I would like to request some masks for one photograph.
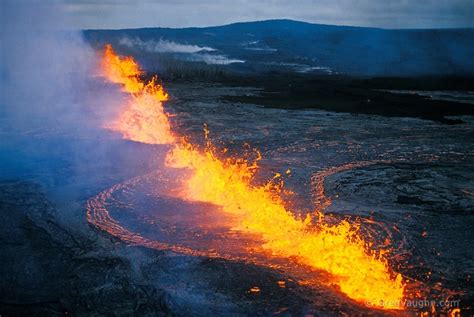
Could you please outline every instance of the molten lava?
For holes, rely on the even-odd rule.
[[[163,88],[158,82],[158,78],[154,77],[146,84],[142,81],[140,76],[143,74],[138,65],[131,57],[122,58],[115,54],[111,45],[106,45],[103,55],[101,66],[103,75],[111,82],[123,85],[123,91],[130,94],[128,102],[118,119],[109,125],[108,128],[120,132],[124,138],[144,143],[157,144],[166,144],[174,142],[174,137],[171,131],[168,115],[165,113],[162,102],[168,100],[168,95]]]
[[[207,146],[203,149],[172,135],[169,121],[161,102],[168,97],[155,77],[145,85],[140,78],[142,73],[137,64],[131,57],[119,58],[108,44],[103,55],[102,67],[105,77],[115,83],[121,84],[124,90],[130,94],[130,103],[113,127],[129,139],[151,144],[170,143],[175,146],[168,154],[166,162],[169,167],[192,170],[191,176],[184,181],[182,196],[187,199],[212,203],[221,207],[224,211],[233,215],[238,221],[235,229],[248,233],[260,235],[265,242],[263,248],[277,257],[290,258],[301,263],[330,273],[333,277],[332,281],[349,297],[363,304],[385,309],[402,309],[405,285],[401,275],[392,271],[383,253],[371,251],[370,246],[358,233],[358,225],[343,221],[335,225],[308,216],[304,218],[297,216],[286,208],[282,193],[284,184],[273,180],[263,185],[255,185],[254,180],[258,167],[258,158],[252,163],[243,158],[221,158],[217,150],[208,139],[206,130]]]

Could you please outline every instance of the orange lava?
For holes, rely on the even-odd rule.
[[[155,78],[145,85],[140,79],[142,72],[135,61],[130,57],[120,58],[115,54],[110,45],[105,48],[102,66],[105,77],[111,81],[122,85],[124,91],[130,93],[131,103],[114,126],[125,138],[150,144],[169,143],[175,145],[168,155],[165,163],[170,167],[192,170],[191,176],[185,180],[181,195],[187,199],[212,203],[221,207],[224,211],[233,215],[239,221],[234,229],[249,233],[260,235],[265,242],[263,248],[277,257],[285,257],[306,265],[328,272],[333,276],[332,281],[345,294],[350,298],[365,305],[385,309],[403,309],[403,304],[405,285],[400,274],[393,272],[383,254],[370,250],[370,244],[358,235],[358,225],[343,221],[336,225],[327,224],[322,219],[313,219],[311,215],[304,218],[297,216],[286,208],[282,193],[284,183],[278,179],[274,179],[263,185],[255,185],[254,177],[258,169],[258,158],[252,163],[243,158],[222,158],[207,137],[207,129],[206,134],[207,146],[203,149],[172,135],[169,121],[161,102],[167,99],[167,95]]]
[[[164,144],[173,143],[175,139],[172,133],[168,116],[164,110],[162,102],[168,100],[168,95],[158,81],[156,76],[145,84],[140,77],[143,73],[136,62],[130,57],[126,57],[122,58],[116,55],[111,45],[106,45],[103,55],[101,64],[102,74],[110,81],[114,83],[121,84],[124,92],[129,93],[130,97],[125,108],[117,119],[107,127],[121,133],[124,138],[144,143],[157,144]]]

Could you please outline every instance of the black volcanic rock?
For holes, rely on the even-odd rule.
[[[2,260],[0,264],[0,316],[222,316],[233,315],[244,316],[281,314],[300,315],[317,312],[328,316],[337,315],[342,311],[386,315],[382,312],[369,310],[344,298],[332,288],[322,285],[310,288],[300,285],[277,271],[250,263],[197,257],[127,245],[101,232],[96,232],[90,226],[88,234],[76,235],[72,229],[60,226],[55,215],[57,211],[42,192],[41,187],[34,183],[24,181],[0,182],[0,210],[2,214],[0,225],[0,253]],[[248,290],[256,286],[262,290],[254,294]],[[283,279],[287,286],[283,288],[277,283]]]
[[[81,237],[76,237],[68,231],[58,226],[54,220],[54,208],[41,192],[38,185],[28,182],[10,182],[0,184],[0,209],[2,213],[2,220],[0,224],[0,252],[2,259],[0,266],[0,316],[30,316],[85,315],[89,316],[112,315],[120,316],[137,314],[142,315],[164,316],[172,314],[169,306],[171,302],[164,292],[149,285],[140,285],[133,280],[130,264],[126,259],[113,254],[113,246],[105,244],[101,246],[95,241],[89,241]]]

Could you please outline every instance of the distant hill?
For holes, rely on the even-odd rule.
[[[184,71],[194,68],[243,72],[288,71],[304,73],[341,74],[360,76],[409,76],[432,75],[457,75],[472,76],[474,72],[474,28],[464,29],[409,29],[397,30],[373,28],[324,25],[287,20],[270,20],[266,21],[241,23],[213,27],[173,29],[169,28],[154,28],[111,30],[85,30],[84,35],[93,46],[98,47],[111,42],[121,53],[133,54],[149,69]]]

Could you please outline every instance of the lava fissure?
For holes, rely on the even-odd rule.
[[[192,172],[188,178],[184,179],[180,196],[185,199],[211,203],[219,206],[238,220],[233,229],[261,236],[264,242],[261,248],[277,257],[295,259],[301,264],[328,272],[333,276],[332,281],[348,297],[366,305],[387,309],[402,309],[405,289],[405,284],[401,275],[394,272],[389,265],[384,252],[371,250],[369,242],[364,240],[358,232],[359,224],[344,220],[337,224],[328,224],[322,219],[309,215],[305,217],[297,216],[287,209],[283,196],[283,182],[279,176],[262,185],[255,185],[253,181],[258,170],[259,157],[255,160],[239,157],[222,158],[218,151],[208,137],[208,130],[205,128],[206,146],[201,149],[182,136],[176,135],[172,130],[168,115],[164,110],[162,102],[167,100],[168,96],[156,77],[146,83],[140,79],[143,72],[131,57],[119,57],[108,44],[102,58],[102,73],[109,81],[121,85],[123,91],[129,94],[129,101],[117,120],[107,127],[122,134],[123,138],[150,144],[170,144],[172,148],[168,153],[165,164],[169,167],[188,170]],[[91,205],[88,209],[88,219],[100,228],[104,219],[96,218],[91,214],[90,209],[100,207]],[[123,232],[130,240],[140,243],[136,235],[129,232]],[[331,202],[321,191],[320,195],[324,206]],[[109,217],[105,211],[102,216]]]

